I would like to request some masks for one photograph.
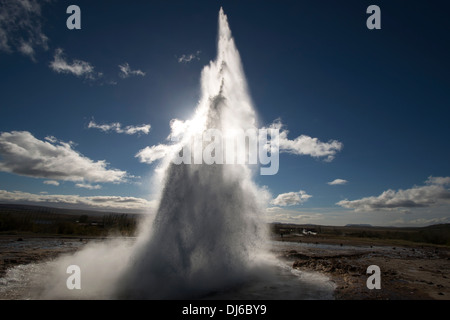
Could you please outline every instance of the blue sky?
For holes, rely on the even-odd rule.
[[[136,154],[147,147],[163,143],[170,132],[170,119],[190,119],[200,96],[201,69],[216,57],[217,18],[220,7],[224,9],[241,56],[254,105],[264,127],[280,118],[291,142],[302,135],[317,139],[314,148],[337,140],[342,145],[329,162],[326,155],[281,153],[279,172],[273,176],[255,176],[256,183],[269,189],[272,197],[265,217],[271,221],[330,224],[365,223],[403,226],[450,222],[449,84],[448,75],[450,70],[448,39],[450,23],[445,15],[449,8],[444,2],[360,1],[177,1],[62,1],[0,0],[0,201],[123,211],[145,212],[154,207],[151,178],[158,162],[142,163]],[[81,7],[81,30],[68,30],[66,9],[71,3]],[[381,8],[381,30],[368,30],[366,8],[375,3]]]

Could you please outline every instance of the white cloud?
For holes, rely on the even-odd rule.
[[[195,53],[189,54],[187,55],[183,54],[179,59],[178,57],[178,62],[181,63],[188,63],[194,60],[200,60],[199,56],[201,52],[202,51],[198,51]]]
[[[290,206],[297,205],[303,203],[313,196],[309,195],[304,191],[300,190],[299,192],[291,192],[278,195],[275,199],[273,199],[270,203],[277,206]]]
[[[66,61],[63,50],[60,48],[55,49],[54,59],[50,64],[50,68],[57,73],[70,74],[74,75],[78,77],[85,77],[86,79],[95,80],[103,75],[100,73],[96,73],[93,66],[89,63],[85,61],[79,60],[74,60],[70,63]]]
[[[145,163],[150,164],[154,162],[155,161],[162,159],[172,151],[173,145],[168,145],[160,144],[155,146],[147,147],[139,151],[134,157],[139,158],[140,163]]]
[[[128,126],[123,129],[123,131],[125,134],[132,135],[138,133],[138,134],[141,133],[147,134],[150,132],[151,126],[148,124],[143,124],[145,125],[137,126]]]
[[[72,149],[72,144],[60,141],[53,137],[49,137],[44,141],[35,138],[30,132],[24,131],[14,131],[0,133],[0,171],[8,172],[30,177],[79,182],[99,182],[118,183],[125,182],[128,176],[127,172],[116,169],[108,169],[107,164],[104,160],[98,161],[94,161],[84,156]]]
[[[428,184],[441,185],[445,185],[450,184],[450,177],[434,177],[430,176],[427,180],[426,183]]]
[[[109,196],[92,196],[84,197],[77,195],[66,195],[44,194],[35,194],[18,191],[11,192],[4,190],[0,190],[0,201],[12,203],[28,203],[50,205],[57,205],[62,207],[86,209],[107,210],[138,212],[148,212],[156,209],[157,202],[135,197]]]
[[[47,180],[43,182],[44,184],[49,185],[58,186],[61,184],[57,181],[53,180]]]
[[[450,190],[444,187],[445,185],[450,184],[450,177],[431,177],[426,181],[427,185],[423,186],[415,186],[409,189],[396,191],[392,190],[385,191],[379,196],[366,197],[361,199],[352,201],[346,200],[339,201],[337,205],[357,211],[378,211],[382,210],[386,211],[427,207],[436,207],[443,204],[450,204]]]
[[[168,154],[173,154],[179,149],[181,149],[181,146],[179,142],[169,144],[160,144],[145,148],[141,150],[134,156],[138,158],[140,162],[150,164],[156,161],[165,158]],[[181,140],[186,132],[193,129],[197,125],[191,120],[187,120],[185,121],[177,119],[172,119],[170,122],[170,126],[171,132],[167,138],[167,140],[171,140],[173,142]]]
[[[34,58],[35,51],[34,48],[32,46],[32,44],[26,42],[22,42],[19,48],[18,47],[19,52],[20,52],[25,55],[30,56],[33,60]]]
[[[193,124],[191,120],[187,120],[185,121],[177,119],[171,119],[170,124],[171,132],[167,139],[172,139],[175,141],[181,138],[190,128]]]
[[[123,126],[119,123],[104,124],[100,125],[94,122],[95,121],[90,121],[89,125],[88,123],[88,128],[93,128],[98,129],[104,132],[108,132],[113,131],[117,133],[123,133],[128,135],[139,134],[143,133],[144,134],[149,134],[151,127],[152,126],[148,124],[144,124],[139,126],[127,126],[124,128],[121,127]]]
[[[343,179],[336,179],[332,181],[327,183],[329,185],[343,185],[348,183],[348,181]]]
[[[280,152],[284,152],[293,154],[298,155],[308,155],[317,158],[326,157],[325,161],[332,161],[334,158],[337,152],[342,150],[343,144],[336,140],[331,140],[327,142],[322,142],[315,138],[305,135],[301,135],[293,140],[288,139],[288,135],[289,131],[284,129],[283,130],[284,126],[279,119],[277,120],[269,126],[269,128],[276,129],[280,129]]]
[[[44,138],[46,140],[52,143],[56,143],[58,141],[56,137],[52,136],[48,136]]]
[[[277,207],[270,207],[266,209],[264,217],[267,222],[289,223],[300,224],[320,224],[324,222],[324,215],[320,213],[310,212],[305,212]]]
[[[147,74],[141,70],[137,69],[138,70],[132,70],[127,62],[126,61],[123,65],[119,65],[119,71],[120,69],[119,76],[122,78],[127,78],[131,76],[144,76]]]
[[[35,49],[40,48],[44,50],[48,50],[48,37],[42,31],[41,5],[50,1],[24,0],[2,0],[0,4],[0,50],[10,53],[18,51],[35,61]]]
[[[101,186],[99,185],[94,185],[81,183],[78,183],[74,185],[79,188],[83,188],[91,190],[96,190],[101,189]]]

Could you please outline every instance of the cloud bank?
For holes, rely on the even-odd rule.
[[[45,141],[35,138],[30,132],[24,131],[14,131],[0,133],[0,171],[18,174],[24,176],[54,180],[73,181],[75,182],[116,183],[126,182],[128,176],[127,172],[116,169],[108,169],[107,164],[104,160],[98,161],[94,161],[84,156],[72,149],[72,143],[68,143],[59,141],[54,137],[47,137]]]
[[[403,190],[401,189],[397,191],[389,189],[378,196],[366,197],[361,199],[349,201],[350,200],[343,200],[338,202],[337,205],[345,208],[352,209],[358,212],[371,211],[385,211],[407,209],[429,207],[436,207],[443,204],[450,204],[450,190],[445,187],[445,186],[450,184],[450,177],[429,177],[423,186],[415,186],[409,189]]]
[[[27,203],[47,205],[55,204],[69,208],[76,208],[119,211],[119,210],[131,212],[149,212],[156,208],[156,202],[140,198],[116,196],[90,196],[84,197],[77,195],[36,194],[18,191],[11,192],[4,190],[0,190],[0,201],[4,202],[15,203],[19,202],[22,203],[26,202]]]

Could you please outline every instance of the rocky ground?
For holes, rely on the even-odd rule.
[[[369,299],[386,300],[450,300],[450,248],[429,246],[372,246],[355,242],[353,247],[351,242],[344,244],[333,241],[318,241],[312,237],[300,239],[305,245],[301,247],[296,246],[286,247],[280,256],[292,261],[292,266],[300,270],[311,270],[323,273],[330,277],[336,284],[335,298],[341,300],[365,300]],[[379,266],[381,273],[381,289],[375,289],[369,290],[366,283],[371,274],[367,274],[367,268],[372,265]]]
[[[335,298],[341,300],[364,300],[368,299],[391,300],[450,300],[450,248],[446,247],[426,246],[406,246],[370,245],[366,242],[361,242],[351,239],[344,241],[336,241],[314,237],[303,237],[273,241],[274,251],[280,258],[286,259],[291,263],[292,267],[300,270],[321,272],[329,277],[336,285]],[[43,238],[8,236],[0,236],[0,278],[4,276],[9,268],[19,265],[50,260],[64,253],[74,252],[86,244],[90,239],[49,237]],[[381,273],[381,289],[368,290],[366,283],[368,278],[367,269],[371,265],[376,265],[380,267]]]

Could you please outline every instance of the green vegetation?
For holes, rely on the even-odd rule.
[[[318,238],[339,239],[357,239],[367,243],[374,242],[378,243],[387,242],[408,244],[406,243],[416,244],[420,243],[425,244],[441,245],[450,246],[450,224],[441,224],[424,227],[384,227],[362,226],[357,225],[351,226],[332,226],[310,225],[300,225],[275,223],[271,225],[271,230],[274,235],[289,235],[302,234],[303,230],[316,232]]]
[[[0,205],[0,233],[27,233],[78,236],[107,236],[112,234],[126,236],[133,236],[136,231],[138,216],[125,214],[92,212],[90,215],[82,212],[78,215],[76,210],[72,210],[68,211],[60,209],[41,207],[2,205]]]

